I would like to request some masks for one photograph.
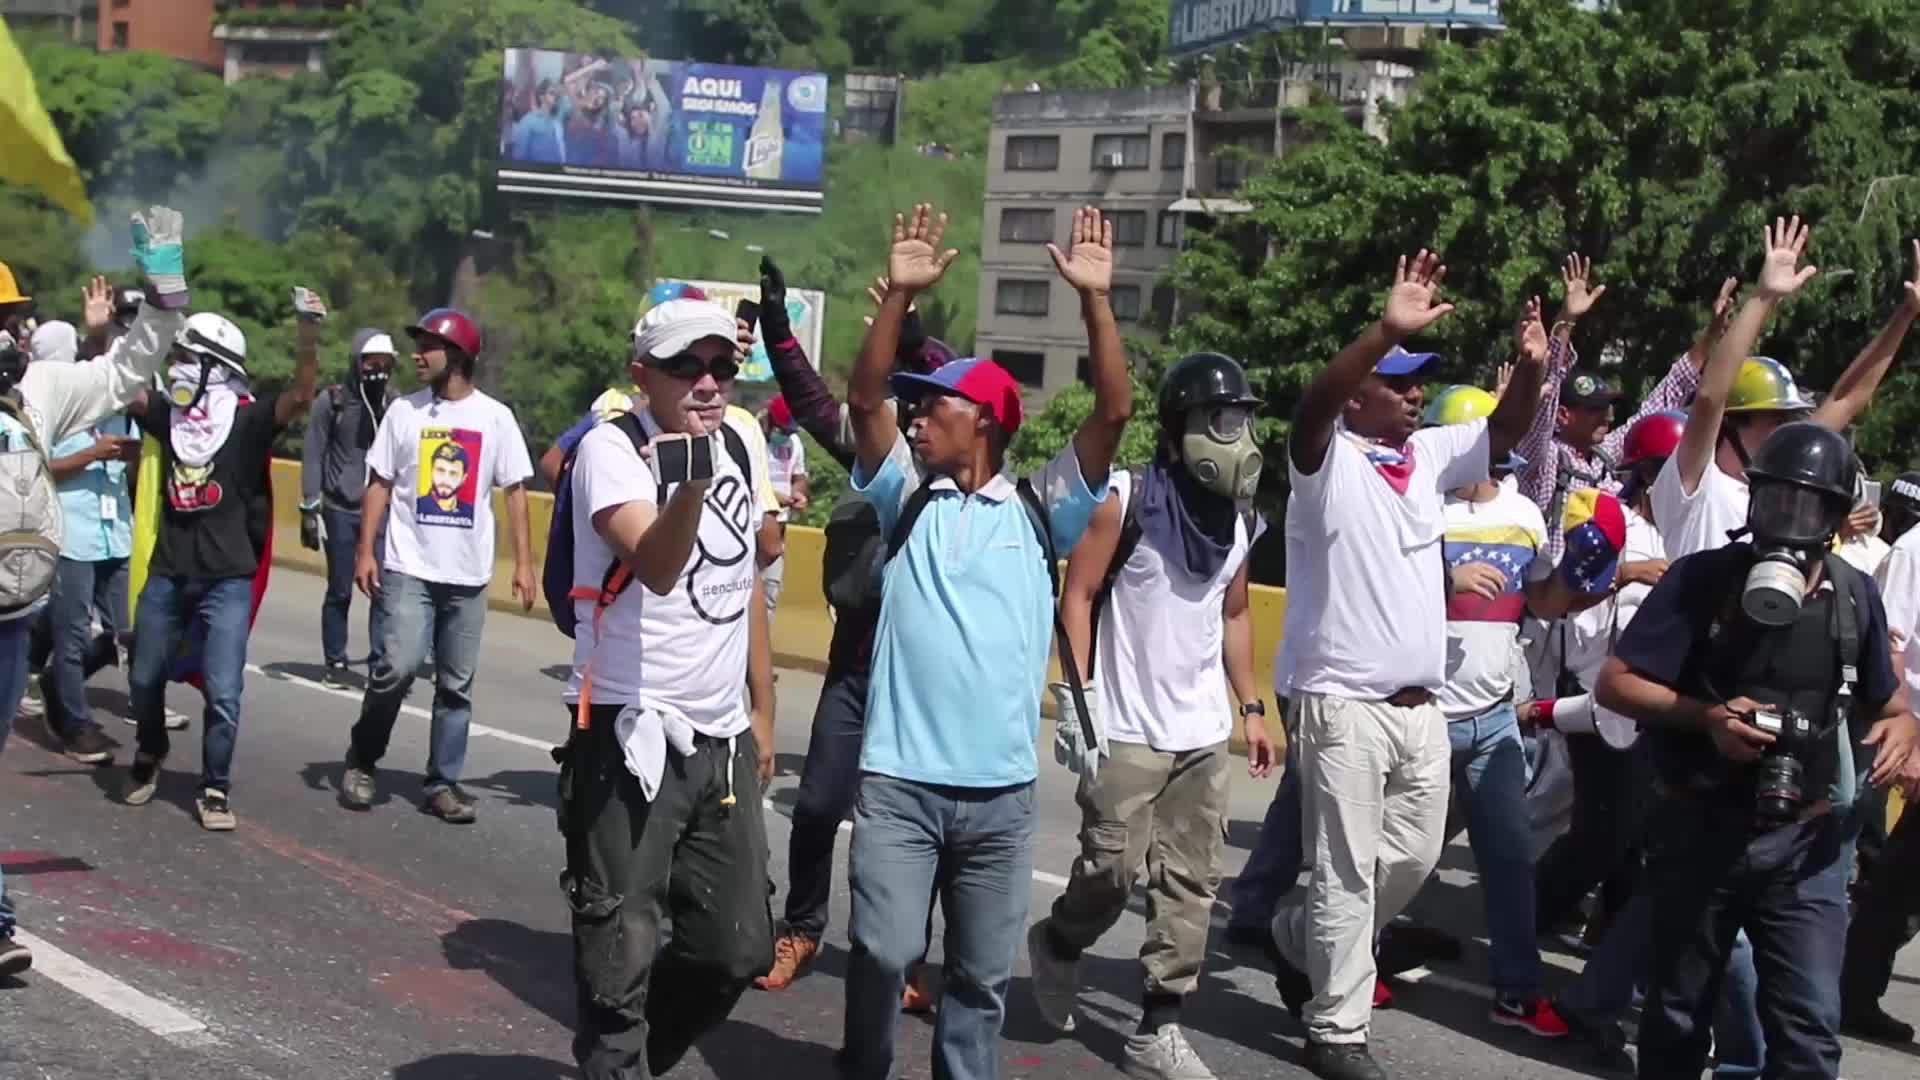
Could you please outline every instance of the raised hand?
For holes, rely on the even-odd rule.
[[[893,226],[893,240],[888,259],[888,277],[891,287],[911,293],[922,291],[936,284],[960,253],[955,249],[941,250],[940,246],[949,218],[943,213],[935,215],[930,204],[917,204],[909,216],[896,214]]]
[[[1493,392],[1496,399],[1503,397],[1514,374],[1514,365],[1510,363],[1502,363],[1497,367]]]
[[[1516,337],[1516,352],[1533,363],[1544,363],[1549,353],[1549,336],[1542,317],[1543,308],[1539,296],[1529,298],[1525,314],[1519,324]],[[1512,369],[1510,364],[1505,368],[1507,378],[1511,379]]]
[[[1606,286],[1594,287],[1591,283],[1591,259],[1582,256],[1576,252],[1567,257],[1562,269],[1565,294],[1562,316],[1567,320],[1576,321],[1584,317],[1605,293]]]
[[[1738,277],[1730,276],[1725,279],[1712,309],[1712,318],[1707,332],[1711,340],[1717,340],[1725,331],[1735,309],[1734,303],[1739,287]],[[1920,254],[1920,242],[1916,242],[1917,254]]]
[[[108,326],[113,312],[113,290],[105,277],[96,275],[83,289],[83,321],[86,334],[90,336],[104,332]]]
[[[297,317],[304,322],[322,322],[328,315],[328,310],[324,300],[314,291],[305,287],[295,286],[292,291],[292,301]]]
[[[891,285],[886,275],[879,275],[866,290],[866,294],[874,306],[876,311],[883,305],[886,293]],[[863,316],[864,325],[871,327],[874,320],[872,315]],[[917,303],[910,301],[908,309],[909,313],[917,311]]]
[[[1402,255],[1397,265],[1394,284],[1382,317],[1382,326],[1395,338],[1404,339],[1420,332],[1438,321],[1453,310],[1453,304],[1439,302],[1438,297],[1446,270],[1436,253],[1423,249],[1410,260]]]
[[[1082,294],[1106,295],[1111,291],[1114,261],[1112,252],[1113,228],[1098,209],[1090,206],[1076,209],[1070,231],[1070,250],[1064,253],[1055,245],[1049,242],[1047,249],[1058,271],[1066,281]]]
[[[184,275],[183,220],[180,212],[157,205],[131,214],[132,256],[152,287],[154,303],[163,308],[178,309],[188,306],[190,296]]]
[[[1799,267],[1810,236],[1810,225],[1803,225],[1797,215],[1789,219],[1777,219],[1774,225],[1767,228],[1764,235],[1766,252],[1762,270],[1757,283],[1758,294],[1776,301],[1791,296],[1818,272],[1815,266]]]
[[[1909,313],[1920,315],[1920,240],[1913,240],[1913,245],[1915,268],[1913,278],[1904,285],[1904,292],[1903,305]]]

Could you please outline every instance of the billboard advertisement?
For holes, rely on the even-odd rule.
[[[639,201],[818,213],[822,209],[825,148],[828,136],[828,80],[820,73],[652,59],[620,59],[543,49],[506,49],[500,110],[497,183],[502,192],[558,195],[606,201]]]
[[[1288,25],[1360,26],[1429,24],[1439,26],[1494,28],[1502,27],[1499,0],[1172,0],[1168,51],[1175,55],[1205,50]],[[1612,8],[1612,0],[1575,0],[1574,6],[1588,11]]]
[[[789,287],[787,291],[787,310],[794,337],[803,347],[816,370],[820,369],[826,297],[822,291]],[[675,278],[657,280],[648,297],[649,305],[679,296],[680,286],[694,286],[701,290],[709,300],[735,312],[741,300],[759,302],[761,290],[759,283],[744,283]],[[758,383],[772,381],[773,375],[764,341],[759,341],[737,377],[742,381]],[[755,326],[756,337],[761,330]]]

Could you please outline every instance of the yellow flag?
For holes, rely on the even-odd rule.
[[[93,210],[78,170],[39,99],[31,71],[4,24],[0,22],[0,145],[7,149],[0,156],[0,179],[37,189],[88,225],[93,221]]]

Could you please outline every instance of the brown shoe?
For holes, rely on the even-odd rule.
[[[909,971],[907,983],[902,993],[901,1012],[918,1015],[933,1012],[936,1001],[929,978],[929,965],[921,961],[915,964]]]
[[[763,990],[776,991],[785,989],[808,970],[819,948],[818,940],[804,935],[789,933],[777,938],[774,944],[774,962],[766,974],[754,978],[754,985]]]

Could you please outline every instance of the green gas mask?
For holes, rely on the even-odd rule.
[[[1249,407],[1235,405],[1190,408],[1179,444],[1180,458],[1185,468],[1203,488],[1226,498],[1238,500],[1252,498],[1257,490],[1263,466],[1263,456],[1255,443]]]

